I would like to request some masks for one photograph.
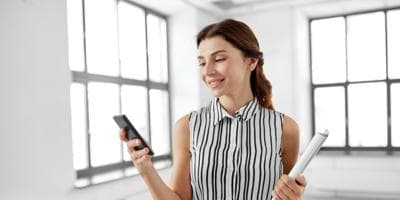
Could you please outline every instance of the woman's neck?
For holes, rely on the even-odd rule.
[[[252,100],[253,100],[254,97],[250,89],[249,91],[242,93],[238,93],[235,95],[224,95],[220,97],[219,98],[219,102],[230,115],[234,116],[236,111],[237,111],[242,107]]]

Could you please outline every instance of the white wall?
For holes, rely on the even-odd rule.
[[[71,150],[71,142],[69,108],[69,84],[70,80],[67,63],[67,34],[65,1],[44,0],[40,1],[27,1],[1,0],[0,5],[0,92],[0,156],[2,161],[0,167],[0,199],[22,199],[43,197],[43,199],[57,199],[61,195],[67,194],[70,189],[73,178]]]
[[[179,11],[169,17],[169,26],[170,30],[169,34],[170,38],[170,70],[171,78],[170,76],[171,89],[173,118],[172,121],[175,122],[181,117],[192,110],[197,109],[199,105],[200,93],[197,62],[196,53],[195,35],[197,31],[196,10],[190,7],[189,7],[184,10]]]

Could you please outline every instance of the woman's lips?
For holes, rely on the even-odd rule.
[[[211,79],[213,80],[209,80],[208,83],[211,88],[215,88],[221,85],[221,83],[225,80],[223,79]]]

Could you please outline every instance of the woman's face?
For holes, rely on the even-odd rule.
[[[200,73],[201,78],[206,85],[217,98],[223,95],[231,95],[237,92],[243,92],[243,89],[249,88],[250,84],[250,73],[255,67],[256,63],[251,63],[251,58],[245,58],[239,49],[234,47],[221,36],[214,36],[216,37],[207,38],[200,42],[198,49],[198,60],[201,72]]]

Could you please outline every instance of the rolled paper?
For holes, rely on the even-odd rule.
[[[317,153],[328,136],[329,134],[328,130],[327,129],[322,133],[318,132],[318,133],[314,135],[314,136],[308,145],[298,161],[296,163],[292,169],[289,173],[288,176],[294,179],[299,174],[303,173],[306,168],[313,158]]]

